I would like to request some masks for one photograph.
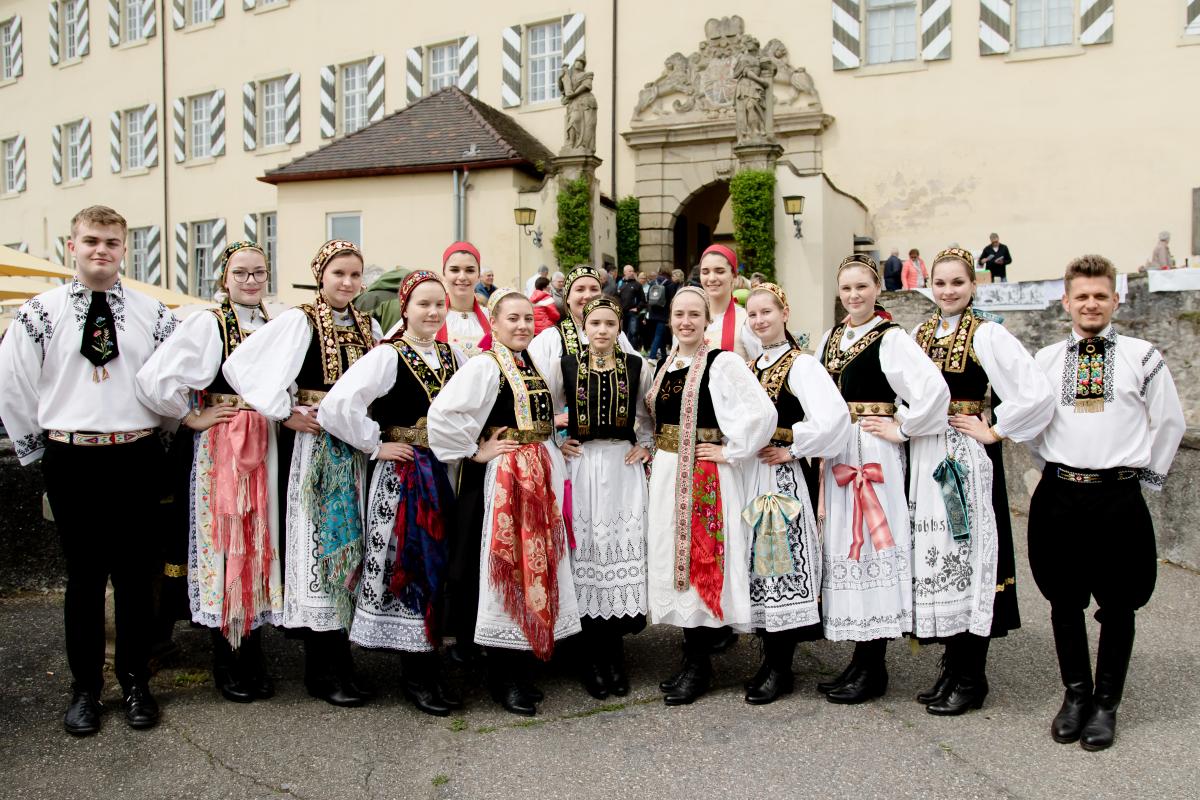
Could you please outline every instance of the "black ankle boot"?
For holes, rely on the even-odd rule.
[[[311,632],[304,639],[305,657],[305,685],[310,695],[339,707],[355,707],[363,705],[367,698],[357,688],[349,678],[348,673],[352,675],[352,660],[347,670],[346,661],[349,657],[348,642],[343,631]]]
[[[816,687],[819,692],[826,695],[830,692],[842,686],[854,678],[860,670],[860,665],[854,657],[840,674],[831,680],[827,681],[819,682]]]
[[[885,662],[887,639],[880,639],[857,643],[855,659],[859,664],[859,668],[849,680],[826,694],[826,698],[829,702],[837,704],[858,704],[885,695],[888,682],[888,675]]]
[[[231,702],[248,703],[254,701],[254,694],[241,669],[239,653],[235,652],[219,628],[212,628],[210,633],[213,653],[213,666],[212,670],[214,685],[222,696]]]
[[[510,713],[525,716],[534,716],[536,712],[536,700],[522,689],[518,676],[518,654],[498,648],[488,648],[487,655],[489,690],[494,700]]]
[[[955,666],[955,677],[953,686],[943,697],[932,702],[927,707],[928,713],[941,716],[954,716],[963,714],[969,710],[981,708],[989,689],[986,674],[986,657],[990,642],[990,638],[966,634],[954,638],[948,648],[948,652],[952,652],[952,662]]]
[[[612,644],[609,661],[606,665],[606,681],[610,694],[621,698],[627,696],[630,690],[630,686],[625,664],[624,648],[623,644],[624,640],[622,635],[617,635]]]
[[[939,660],[939,674],[933,685],[928,689],[918,694],[916,698],[918,702],[927,705],[943,700],[951,691],[955,682],[953,663],[954,640],[952,639],[946,642],[943,654]]]
[[[712,672],[711,664],[707,655],[697,655],[688,655],[683,669],[674,685],[664,696],[664,703],[669,706],[687,705],[692,703],[708,691],[711,685]]]
[[[793,631],[781,631],[777,632],[767,632],[763,634],[764,664],[767,668],[766,675],[761,668],[758,674],[763,675],[763,679],[747,688],[745,699],[749,704],[761,705],[773,702],[784,694],[790,694],[794,688],[794,678],[792,670],[796,640]]]
[[[1077,609],[1057,610],[1052,609],[1052,625],[1062,681],[1066,689],[1062,706],[1052,722],[1051,729],[1052,738],[1058,743],[1073,743],[1079,740],[1083,726],[1091,711],[1093,684],[1086,629],[1083,612]]]
[[[763,680],[747,689],[744,700],[751,705],[765,705],[773,702],[783,695],[792,693],[794,689],[794,676],[790,669],[783,671],[767,666],[767,671]]]
[[[1080,746],[1089,751],[1103,750],[1111,746],[1115,738],[1116,712],[1121,699],[1134,639],[1134,618],[1132,612],[1118,617],[1108,614],[1101,626],[1095,685],[1092,708],[1080,734]]]
[[[269,699],[275,695],[275,684],[267,669],[261,645],[262,629],[258,628],[251,632],[249,636],[244,638],[238,652],[238,665],[246,686],[256,699]]]
[[[401,660],[403,674],[402,693],[416,708],[424,713],[441,717],[448,716],[451,708],[443,703],[437,691],[433,661],[436,657],[429,653],[402,653]]]

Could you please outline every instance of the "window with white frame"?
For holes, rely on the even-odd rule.
[[[327,215],[327,235],[329,239],[342,239],[350,241],[361,247],[362,243],[362,233],[361,214],[357,212],[351,213],[336,213]]]
[[[215,220],[192,222],[191,239],[192,245],[191,274],[196,276],[196,293],[203,298],[211,298],[216,286],[216,280],[213,255],[213,232],[215,225]]]
[[[260,214],[259,243],[265,251],[269,277],[267,293],[271,295],[275,295],[277,286],[276,265],[277,241],[278,229],[277,215],[274,211]]]
[[[877,64],[915,60],[917,56],[917,3],[913,0],[866,0],[866,60],[868,64]]]
[[[562,62],[562,26],[560,21],[545,24],[530,26],[528,30],[528,71],[529,75],[528,96],[530,104],[557,100],[560,96],[558,77]]]
[[[131,279],[146,282],[148,277],[148,269],[150,229],[145,227],[129,229],[126,275]]]
[[[192,24],[200,24],[210,21],[210,14],[211,8],[210,4],[211,0],[192,0],[189,4],[190,17],[189,22]]]
[[[434,92],[449,86],[453,86],[457,84],[459,70],[458,61],[458,45],[453,43],[444,45],[434,46],[429,49],[429,91]]]
[[[82,151],[83,133],[83,121],[79,121],[65,125],[64,138],[64,161],[67,181],[79,181],[82,177],[83,159],[84,155]]]
[[[18,142],[16,138],[3,141],[3,189],[5,194],[17,192],[18,166]]]
[[[69,61],[79,58],[78,47],[78,32],[79,24],[78,13],[79,7],[77,3],[72,0],[67,0],[60,2],[59,11],[59,18],[61,22],[61,32],[60,39],[62,43],[64,60]]]
[[[14,67],[16,59],[15,43],[15,35],[16,31],[15,18],[11,18],[0,25],[0,80],[7,80],[14,77]]]
[[[1044,47],[1070,44],[1074,37],[1074,8],[1075,0],[1019,0],[1016,4],[1016,44],[1018,49]]]
[[[128,42],[139,41],[143,39],[143,0],[122,0],[123,41]]]
[[[363,61],[342,66],[342,118],[343,132],[347,135],[367,126],[367,61]]]
[[[205,94],[190,98],[190,104],[189,125],[190,155],[193,158],[203,158],[210,155],[211,145],[211,94]]]
[[[124,115],[124,146],[125,168],[132,170],[144,168],[144,121],[145,107],[126,111]]]
[[[264,146],[282,145],[285,141],[285,79],[281,78],[262,82],[262,142]]]

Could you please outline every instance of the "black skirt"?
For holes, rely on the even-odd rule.
[[[984,447],[993,465],[992,500],[997,530],[997,551],[996,594],[994,602],[991,634],[993,638],[1006,636],[1007,632],[1020,628],[1020,615],[1017,597],[1015,554],[1006,480],[1002,452],[1002,443],[997,442]]]

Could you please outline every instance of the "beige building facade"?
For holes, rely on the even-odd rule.
[[[1102,251],[1129,272],[1145,261],[1160,230],[1170,231],[1177,261],[1196,254],[1199,109],[1190,96],[1200,62],[1200,2],[1190,0],[819,0],[790,5],[761,0],[640,3],[537,0],[508,4],[467,1],[444,7],[364,0],[1,0],[0,10],[0,241],[59,261],[70,214],[91,202],[109,204],[124,212],[133,230],[126,268],[135,277],[203,296],[211,290],[211,258],[223,242],[249,235],[270,245],[278,272],[272,291],[285,303],[308,295],[308,258],[328,235],[357,237],[371,266],[437,266],[442,248],[460,234],[477,243],[502,284],[553,263],[555,178],[466,162],[467,190],[453,169],[272,184],[259,178],[450,85],[504,113],[554,154],[563,144],[564,111],[556,82],[559,66],[585,55],[598,107],[596,262],[616,257],[610,200],[635,195],[641,199],[642,263],[652,268],[690,263],[704,242],[728,232],[727,180],[741,168],[766,164],[776,171],[776,264],[803,328],[815,334],[829,322],[833,268],[852,249],[919,248],[926,257],[952,241],[977,250],[995,230],[1014,253],[1009,280],[1053,278],[1073,254]],[[729,47],[743,53],[751,36],[772,64],[771,133],[777,152],[739,151]],[[783,195],[805,196],[801,239],[783,208]],[[538,221],[526,232],[512,222],[515,206],[535,207]]]

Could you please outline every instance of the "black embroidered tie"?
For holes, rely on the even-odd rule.
[[[1104,411],[1106,389],[1104,381],[1105,375],[1105,339],[1098,337],[1081,340],[1077,346],[1078,362],[1076,380],[1076,391],[1074,407],[1076,413],[1095,413]]]
[[[84,326],[80,352],[93,366],[93,382],[100,382],[109,378],[109,373],[104,365],[119,355],[117,332],[112,313],[104,291],[93,291]]]

